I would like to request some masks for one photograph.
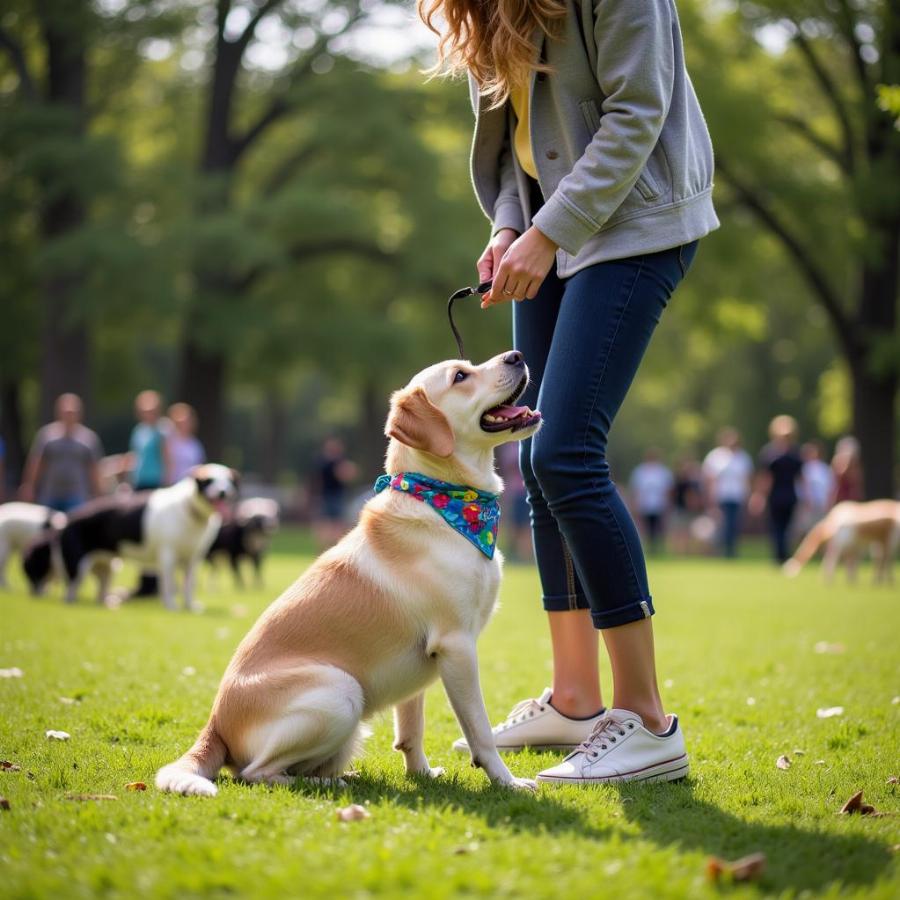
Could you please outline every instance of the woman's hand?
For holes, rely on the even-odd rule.
[[[502,257],[519,236],[519,232],[508,228],[499,230],[492,238],[477,262],[476,266],[480,283],[491,281],[499,267]]]
[[[483,296],[481,307],[486,308],[491,305],[515,299],[533,299],[554,263],[557,245],[533,225],[520,237],[512,242],[493,271],[493,283],[491,291]]]

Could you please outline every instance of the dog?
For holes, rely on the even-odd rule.
[[[240,588],[244,586],[239,565],[242,559],[249,559],[253,564],[257,586],[262,587],[262,557],[279,526],[279,506],[275,500],[264,498],[248,498],[238,502],[233,520],[223,522],[207,554],[208,561],[214,567],[216,558],[228,555],[236,586]]]
[[[115,560],[126,557],[159,571],[161,600],[168,609],[175,609],[175,573],[178,566],[183,569],[183,595],[185,609],[195,608],[193,595],[196,567],[204,557],[218,530],[224,514],[237,495],[237,472],[222,465],[208,464],[195,468],[191,474],[172,486],[145,492],[119,492],[89,502],[72,514],[58,537],[59,553],[67,582],[66,603],[75,602],[81,581],[90,570],[97,576],[101,604],[109,599],[109,584]],[[52,554],[37,545],[25,561],[26,574],[34,588],[53,574]]]
[[[0,587],[7,588],[6,566],[10,556],[14,552],[23,554],[31,543],[44,532],[50,529],[61,529],[66,523],[66,515],[43,505],[21,502],[10,502],[0,505]]]
[[[498,444],[531,436],[540,426],[541,414],[514,405],[529,382],[523,355],[513,350],[477,366],[457,359],[427,368],[392,397],[385,433],[390,438],[380,492],[364,506],[357,526],[321,557],[263,613],[236,651],[222,679],[209,719],[194,745],[182,758],[157,772],[157,788],[182,794],[213,795],[218,791],[212,779],[226,765],[244,782],[288,784],[298,775],[322,781],[336,780],[360,746],[364,721],[388,706],[395,707],[395,748],[403,754],[407,773],[438,777],[424,754],[424,688],[440,677],[470,747],[473,761],[494,783],[534,790],[534,781],[513,777],[497,752],[479,684],[475,641],[494,610],[501,573],[501,557],[488,533],[501,481],[494,470],[493,451]],[[453,495],[440,493],[447,482],[455,486]]]
[[[900,544],[900,501],[879,500],[862,503],[847,501],[838,504],[810,530],[792,557],[784,563],[783,570],[788,576],[795,577],[822,546],[826,546],[823,561],[823,574],[828,581],[833,580],[837,565],[843,561],[847,565],[848,580],[855,580],[859,552],[871,547],[875,564],[874,569],[874,582],[893,582],[893,558]]]

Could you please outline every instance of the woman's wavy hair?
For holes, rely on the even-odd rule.
[[[437,64],[430,71],[456,73],[467,69],[474,77],[482,94],[491,99],[492,106],[502,106],[514,87],[527,79],[532,70],[549,71],[548,67],[536,60],[533,36],[536,25],[550,38],[566,12],[565,0],[418,0],[418,12],[425,25],[439,37]],[[443,30],[434,22],[441,19],[446,23]]]

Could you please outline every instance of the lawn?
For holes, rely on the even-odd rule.
[[[11,808],[0,812],[0,897],[369,896],[616,897],[900,896],[900,787],[886,783],[900,772],[900,602],[897,589],[822,584],[815,569],[790,582],[763,562],[661,561],[652,564],[660,670],[666,706],[682,716],[693,772],[684,783],[585,789],[544,787],[534,796],[496,789],[449,748],[458,731],[440,686],[428,693],[426,748],[433,764],[447,767],[444,780],[426,783],[404,777],[400,755],[392,751],[390,717],[378,718],[355,777],[345,789],[247,787],[222,778],[218,798],[162,796],[151,787],[155,770],[184,751],[204,722],[222,669],[256,613],[309,562],[283,539],[268,565],[266,591],[203,590],[204,615],[166,613],[156,603],[142,602],[111,611],[95,607],[85,595],[78,606],[64,607],[55,596],[33,601],[17,591],[1,596],[0,668],[21,668],[23,677],[0,678],[0,757],[22,767],[0,772],[0,792]],[[533,568],[509,565],[502,589],[503,605],[481,641],[482,680],[489,710],[495,721],[523,696],[538,694],[549,681],[549,646]],[[705,876],[710,855],[733,859],[760,850],[769,862],[761,881],[746,885],[710,884]],[[884,817],[838,816],[843,801],[860,788]],[[514,773],[531,776],[559,757],[526,752],[510,760]],[[338,823],[335,809],[352,802],[365,805],[372,817],[359,822]],[[67,743],[47,740],[48,728],[71,733]],[[818,708],[843,707],[843,714],[819,719]],[[149,784],[145,793],[125,790],[135,780]],[[775,767],[782,753],[793,760],[787,771]],[[116,799],[82,799],[87,793]]]

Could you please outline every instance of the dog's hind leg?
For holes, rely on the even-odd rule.
[[[324,776],[338,773],[335,767],[346,765],[357,746],[357,735],[364,704],[362,687],[351,675],[333,666],[321,665],[303,671],[298,692],[287,695],[287,701],[273,718],[263,724],[255,726],[245,739],[252,760],[240,770],[240,777],[247,782],[283,783],[286,774]]]

